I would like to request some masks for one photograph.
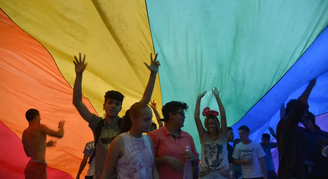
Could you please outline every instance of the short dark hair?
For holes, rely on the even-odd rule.
[[[229,130],[227,131],[233,131],[233,128],[231,127],[226,128]]]
[[[116,100],[121,102],[122,104],[124,97],[125,96],[121,93],[117,91],[113,90],[109,91],[108,90],[105,94],[105,97],[104,95],[105,101],[104,100],[105,104],[107,100],[110,99]]]
[[[250,133],[250,130],[247,126],[243,125],[239,127],[238,130],[241,130],[245,132]]]
[[[265,133],[263,134],[262,135],[262,139],[269,139],[270,141],[270,135],[266,133]]]
[[[184,110],[187,110],[188,107],[186,103],[182,102],[174,101],[172,101],[167,103],[163,106],[162,111],[164,118],[164,122],[167,122],[169,119],[169,113],[173,113],[178,111],[180,107],[181,108]]]
[[[31,108],[31,109],[28,110],[25,114],[25,116],[28,122],[31,122],[35,117],[35,116],[39,115],[39,111],[36,109]]]

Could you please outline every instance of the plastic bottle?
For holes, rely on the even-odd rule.
[[[184,172],[183,179],[193,179],[192,170],[192,165],[191,161],[187,162],[189,161],[186,161],[184,166],[184,170],[183,170]],[[190,150],[189,146],[186,146],[185,150],[186,152],[190,151]]]

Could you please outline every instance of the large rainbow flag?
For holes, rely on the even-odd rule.
[[[72,88],[75,77],[73,57],[80,52],[86,54],[88,65],[83,78],[83,87],[84,101],[92,112],[103,115],[103,95],[108,90],[118,90],[124,94],[125,98],[121,115],[135,102],[140,100],[148,79],[149,72],[142,62],[149,63],[149,54],[156,52],[161,65],[152,98],[160,105],[173,100],[184,101],[189,105],[184,130],[192,134],[199,152],[201,147],[193,117],[193,112],[197,94],[217,86],[221,91],[222,101],[226,108],[228,124],[235,129],[244,124],[250,127],[252,140],[259,140],[262,133],[267,132],[268,127],[275,128],[279,120],[279,108],[291,98],[297,98],[311,79],[317,77],[317,83],[309,99],[310,110],[314,113],[323,129],[327,130],[328,90],[328,0],[278,0],[274,1],[266,0],[231,1],[223,0],[73,0],[60,1],[40,0],[0,0],[0,137],[1,141],[0,154],[0,179],[24,178],[24,169],[29,159],[25,155],[21,141],[22,132],[28,125],[24,115],[26,110],[33,107],[40,110],[42,117],[42,123],[55,129],[59,120],[66,119],[65,137],[59,140],[56,147],[47,149],[46,158],[49,167],[48,178],[75,178],[82,156],[82,152],[86,142],[93,140],[92,132],[72,104]],[[214,109],[218,108],[212,95],[206,94],[200,108],[208,106]]]

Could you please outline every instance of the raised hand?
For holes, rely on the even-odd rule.
[[[65,124],[65,120],[61,120],[58,124],[58,128],[63,128]]]
[[[149,104],[152,109],[156,109],[156,104],[154,99],[152,102],[151,100]]]
[[[218,90],[215,86],[213,90],[212,88],[212,92],[215,96],[219,96],[220,90]]]
[[[74,58],[76,59],[72,62],[75,64],[75,70],[76,74],[82,74],[84,70],[86,67],[87,63],[85,63],[85,61],[86,55],[83,56],[83,58],[82,60],[81,53],[79,53],[79,57],[78,59],[75,55]]]
[[[157,61],[157,58],[158,54],[155,55],[154,60],[153,57],[152,52],[150,55],[151,62],[149,66],[147,63],[144,63],[151,72],[157,73],[158,71],[158,69],[160,65],[159,61]]]
[[[57,142],[53,140],[51,140],[47,142],[46,146],[48,147],[52,147],[56,146]]]
[[[316,78],[315,78],[309,82],[309,85],[313,87],[316,85]]]
[[[268,130],[269,130],[271,135],[275,135],[275,133],[273,129],[274,128],[269,127]]]
[[[199,100],[200,99],[204,97],[207,91],[204,91],[204,92],[198,95]]]

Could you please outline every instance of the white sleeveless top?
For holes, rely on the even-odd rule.
[[[209,172],[214,172],[219,171],[217,172],[223,173],[228,172],[229,168],[228,156],[227,145],[227,138],[219,137],[215,140],[214,141],[210,139],[208,134],[207,131],[202,140],[201,141],[201,159],[200,172],[208,171]]]
[[[136,178],[141,179],[152,179],[152,168],[154,159],[151,147],[150,140],[144,135],[140,138],[136,138],[127,133],[120,134],[124,142],[124,153],[122,157],[118,161],[116,165],[117,173],[117,179],[132,179]]]

